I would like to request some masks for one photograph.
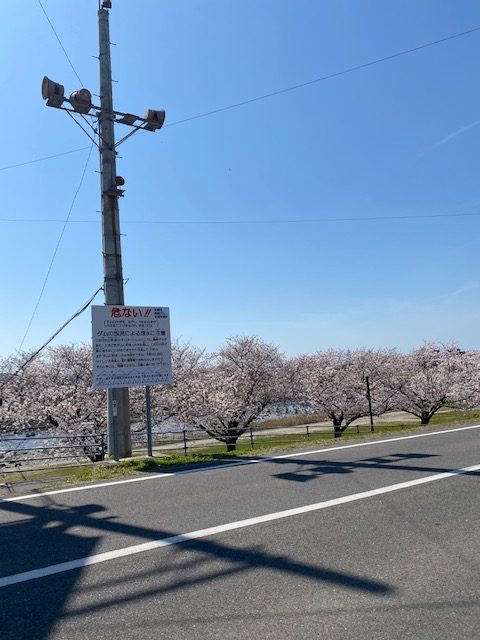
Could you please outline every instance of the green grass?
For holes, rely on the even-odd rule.
[[[105,480],[120,476],[126,476],[137,473],[161,470],[165,471],[169,468],[222,460],[235,457],[235,453],[230,454],[224,451],[220,453],[213,452],[201,453],[195,452],[187,456],[174,455],[157,458],[146,458],[125,460],[118,463],[110,462],[90,465],[43,470],[4,474],[0,478],[1,482],[8,483],[12,485],[28,483],[40,485],[43,490],[74,483],[89,482],[99,480]]]
[[[439,425],[464,423],[470,421],[478,421],[480,418],[480,409],[474,409],[461,411],[459,410],[443,409],[433,416],[430,422],[430,425]]]

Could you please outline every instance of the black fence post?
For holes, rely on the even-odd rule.
[[[371,433],[375,431],[374,426],[373,415],[371,398],[371,394],[369,376],[365,376],[366,383],[367,397],[369,410],[370,424]]]
[[[103,432],[101,435],[101,461],[104,461],[105,457],[106,446],[105,445],[105,435]]]
[[[184,428],[183,433],[183,439],[184,455],[187,456],[187,440],[186,431]]]
[[[309,426],[307,423],[306,428],[307,439],[310,439],[310,435]]]
[[[252,427],[251,429],[250,427],[250,440],[251,448],[254,448],[253,431]]]

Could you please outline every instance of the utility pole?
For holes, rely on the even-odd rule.
[[[100,88],[99,143],[101,166],[102,231],[103,245],[104,293],[105,305],[124,305],[123,277],[118,199],[121,194],[118,193],[116,181],[117,177],[112,86],[109,23],[109,9],[112,4],[103,2],[98,10]],[[131,455],[131,437],[129,407],[129,388],[107,388],[108,423],[108,452],[115,460]]]
[[[124,190],[119,188],[126,181],[116,173],[116,147],[140,130],[154,132],[163,126],[165,118],[165,111],[148,109],[143,118],[135,115],[114,110],[113,106],[109,24],[109,11],[112,6],[112,0],[99,0],[98,15],[100,85],[100,106],[95,106],[92,102],[92,94],[88,89],[82,88],[72,93],[68,99],[64,95],[64,86],[51,80],[46,75],[42,82],[42,95],[47,105],[65,111],[99,148],[101,168],[102,234],[104,285],[105,305],[124,305],[123,277],[118,199],[123,196]],[[128,388],[107,388],[108,442],[108,454],[116,460],[131,455],[131,439]],[[114,127],[116,123],[131,127],[132,131],[116,142]],[[85,128],[85,124],[92,130],[94,136]],[[87,119],[92,118],[94,125]]]

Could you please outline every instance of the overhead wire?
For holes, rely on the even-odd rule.
[[[164,126],[174,126],[237,108],[306,87],[318,83],[370,67],[381,63],[431,47],[480,31],[480,25],[464,31],[454,34],[407,49],[360,64],[310,80],[241,101],[182,119],[174,122],[165,124]]]
[[[457,212],[453,213],[411,214],[407,214],[388,216],[365,216],[335,217],[287,219],[256,219],[191,220],[122,220],[122,224],[143,225],[242,225],[257,224],[261,225],[278,224],[297,224],[320,223],[352,222],[404,220],[443,218],[476,217],[480,216],[480,212]],[[54,218],[0,218],[0,222],[11,223],[55,223],[64,222],[62,219]],[[86,219],[69,219],[70,224],[76,223],[87,224],[100,224],[100,220]]]
[[[73,197],[69,210],[65,219],[55,247],[38,297],[26,329],[18,349],[21,350],[28,334],[42,298],[57,254],[67,226],[78,195],[83,184],[86,172],[94,146],[94,144],[92,143],[85,163],[83,169],[80,180]]]
[[[459,38],[480,31],[480,27],[476,27],[385,56],[304,82],[293,85],[218,108],[166,124],[165,126],[174,126],[210,116],[287,93],[331,79],[371,67],[378,64]],[[325,218],[290,220],[232,220],[198,221],[131,221],[139,224],[288,224],[319,222],[336,222],[370,220],[386,220],[441,217],[457,217],[467,215],[480,215],[479,214],[437,214],[397,216],[375,216],[356,218]],[[29,332],[32,323],[45,290],[52,267],[77,197],[83,182],[94,144],[92,144],[80,180],[51,259],[42,287],[20,346],[21,349]],[[83,83],[41,1],[37,0],[71,68],[83,87]],[[45,157],[0,168],[1,171],[77,152],[82,149],[76,149]],[[1,222],[8,219],[0,219]]]
[[[88,149],[90,147],[88,146],[78,148],[63,152],[39,158],[26,161],[11,165],[3,166],[5,167],[0,167],[0,171],[3,171],[23,166],[40,162],[47,160],[52,159],[71,154]]]
[[[37,0],[38,3],[42,10],[44,15],[54,34],[68,62],[73,71],[80,83],[82,87],[84,86],[82,81],[68,54],[56,30],[45,9],[41,1],[42,0]]]
[[[56,244],[38,297],[35,304],[26,329],[21,341],[19,348],[21,350],[27,337],[41,301],[43,297],[50,274],[63,237],[80,190],[83,184],[86,172],[90,159],[93,148],[97,143],[93,140],[76,190],[73,197],[69,210],[65,219]],[[72,70],[83,87],[83,83],[58,34],[41,0],[37,0],[40,7],[58,42]],[[47,158],[57,157],[78,151],[77,149],[50,156]],[[29,164],[36,161],[29,161],[31,162],[20,163],[20,165]],[[11,166],[5,168],[13,168]]]
[[[47,341],[24,361],[9,377],[0,384],[0,401],[1,399],[1,393],[4,387],[9,383],[17,376],[47,347],[61,331],[66,328],[66,326],[85,311],[93,301],[99,292],[103,290],[103,286],[100,286],[95,292],[82,306],[79,310],[72,315],[67,321],[63,323]]]
[[[297,84],[241,101],[228,105],[165,124],[164,127],[170,127],[207,117],[212,115],[244,106],[256,102],[289,92],[324,81],[330,79],[351,73],[406,55],[456,39],[480,31],[480,26],[432,41],[379,58],[357,65],[301,83]],[[3,167],[0,167],[0,171],[11,169],[33,163],[73,153],[89,147],[83,147],[37,159]],[[71,62],[67,54],[67,59]]]

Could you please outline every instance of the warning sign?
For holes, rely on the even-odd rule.
[[[104,305],[92,307],[93,386],[100,388],[129,387],[172,383],[170,324],[168,307],[141,307]]]

